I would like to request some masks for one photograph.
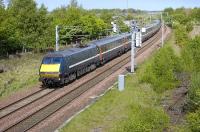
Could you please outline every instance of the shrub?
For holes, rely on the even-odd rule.
[[[192,71],[194,68],[194,61],[191,54],[190,50],[187,48],[183,48],[181,52],[181,57],[183,70],[186,72],[192,72]]]
[[[175,32],[176,40],[176,44],[180,46],[180,47],[184,47],[188,42],[188,38],[189,40],[186,29],[184,25],[178,24],[176,27]]]
[[[188,102],[189,106],[188,104],[190,110],[193,111],[194,111],[199,108],[200,108],[200,72],[198,73],[194,73],[192,76],[191,82],[191,86],[188,93]]]
[[[199,132],[200,130],[200,107],[196,112],[190,113],[187,115],[187,122],[188,124],[187,125],[189,129],[193,132]]]
[[[172,88],[176,86],[178,82],[176,78],[175,73],[180,71],[181,69],[181,64],[179,59],[174,53],[174,52],[171,47],[167,46],[166,46],[158,52],[149,64],[148,63],[145,69],[144,74],[141,74],[140,82],[146,82],[152,84],[155,91],[158,92],[163,92],[164,90]]]
[[[183,49],[182,52],[182,54],[181,54],[184,66],[184,68],[186,71],[190,71],[190,72],[194,71],[199,72],[200,70],[200,37],[195,37],[195,39],[194,39],[189,42],[188,43]]]
[[[194,66],[195,70],[194,68],[195,71],[200,71],[200,37],[197,37],[191,41],[188,46],[188,50],[189,50],[191,55],[194,62]]]
[[[169,123],[169,118],[167,116],[164,112],[165,111],[161,111],[158,109],[155,108],[157,107],[144,108],[140,109],[142,108],[139,106],[134,106],[134,109],[138,108],[137,112],[138,110],[137,115],[134,111],[128,115],[128,119],[121,124],[117,129],[118,132],[134,132],[132,131],[139,132],[145,132],[158,131],[162,131],[166,126],[167,128],[168,121]]]
[[[193,29],[193,25],[191,23],[187,23],[186,28],[187,32],[191,32]]]

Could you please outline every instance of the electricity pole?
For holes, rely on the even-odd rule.
[[[133,31],[132,34],[131,48],[131,73],[134,73],[134,67],[135,63],[134,65],[135,57],[135,31]]]
[[[57,24],[56,29],[56,51],[59,51],[59,26]]]
[[[135,69],[135,48],[140,48],[142,43],[142,37],[141,30],[135,25],[133,25],[132,29],[132,33],[131,37],[132,35],[131,40],[132,38],[131,43],[131,73],[134,73]]]

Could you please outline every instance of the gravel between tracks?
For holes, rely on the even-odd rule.
[[[0,100],[0,109],[4,108],[4,107],[9,105],[21,99],[30,95],[43,89],[40,84],[40,83],[35,86],[29,89],[25,89],[21,91],[18,91],[10,96],[4,98]]]

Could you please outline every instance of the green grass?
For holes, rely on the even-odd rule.
[[[15,92],[19,90],[30,88],[34,85],[38,83],[38,75],[39,67],[41,62],[42,56],[41,54],[28,54],[21,57],[22,58],[6,59],[0,60],[0,65],[4,67],[7,71],[8,72],[0,73],[0,99],[2,99],[2,98],[10,95]]]
[[[166,45],[156,53],[155,54],[151,60],[147,63],[143,69],[144,70],[140,70],[141,75],[139,79],[141,83],[147,83],[151,84],[154,90],[155,91],[159,93],[165,92],[166,90],[171,89],[176,87],[179,83],[178,79],[176,77],[176,73],[179,73],[181,68],[180,59],[175,53],[171,45]]]
[[[139,84],[137,76],[127,76],[126,79],[126,87],[123,92],[119,92],[115,85],[113,90],[110,91],[92,106],[73,119],[70,123],[65,126],[61,131],[68,132],[83,132],[99,130],[104,131],[109,131],[113,132],[118,131],[131,131],[129,132],[136,131],[161,131],[167,126],[168,122],[168,118],[161,107],[159,105],[160,100],[160,96],[156,93],[153,90],[149,85],[145,84]]]

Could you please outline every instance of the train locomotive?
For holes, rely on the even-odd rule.
[[[39,80],[46,86],[50,86],[66,84],[80,77],[84,74],[96,69],[96,68],[117,57],[125,53],[131,49],[131,33],[124,33],[122,34],[113,36],[94,41],[88,44],[86,47],[82,48],[72,48],[61,51],[52,52],[45,55],[42,61],[39,72],[40,77]],[[146,28],[146,32],[142,34],[142,42],[143,42],[154,35],[159,30],[161,25],[159,20],[153,22],[153,24],[147,26]]]

